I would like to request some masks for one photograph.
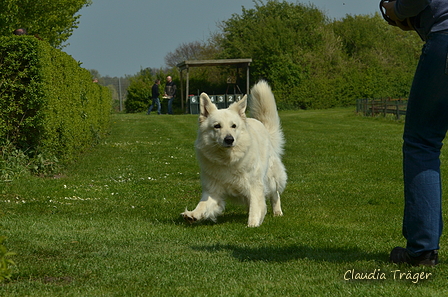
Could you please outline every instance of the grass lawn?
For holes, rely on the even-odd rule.
[[[1,234],[9,237],[4,243],[8,250],[18,253],[13,259],[17,264],[12,280],[0,285],[0,296],[448,296],[447,236],[442,237],[441,264],[434,268],[399,266],[387,263],[388,253],[395,245],[405,245],[401,232],[402,211],[401,136],[403,124],[392,120],[367,118],[355,115],[352,109],[280,112],[287,143],[284,161],[290,179],[282,197],[283,217],[273,217],[271,209],[260,228],[246,228],[247,214],[243,206],[229,204],[225,213],[216,224],[208,222],[191,225],[185,224],[179,214],[187,207],[193,209],[200,198],[199,170],[195,157],[193,145],[196,135],[197,117],[192,115],[170,116],[165,115],[121,114],[113,115],[111,135],[54,179],[33,177],[0,184]],[[443,155],[444,185],[448,185],[447,161]],[[353,279],[368,276],[370,280]]]

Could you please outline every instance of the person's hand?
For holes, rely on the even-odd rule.
[[[395,2],[397,1],[387,1],[389,2],[384,1],[382,4],[383,8],[384,7],[386,15],[393,21],[395,21],[399,20],[395,13]]]
[[[393,0],[395,1],[383,1],[382,3],[382,7],[383,7],[385,11],[383,13],[385,18],[388,22],[390,25],[397,26],[401,29],[405,31],[413,30],[412,24],[410,23],[409,19],[399,19],[396,14],[395,11],[395,2],[397,1]]]

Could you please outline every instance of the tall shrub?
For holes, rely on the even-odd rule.
[[[55,158],[65,161],[73,159],[77,154],[90,146],[99,138],[107,133],[111,106],[111,95],[108,89],[92,82],[89,71],[84,69],[70,56],[60,50],[55,49],[48,44],[33,37],[22,36],[0,38],[0,100],[0,145],[4,146],[6,142],[26,153],[33,158],[38,155],[48,158]]]

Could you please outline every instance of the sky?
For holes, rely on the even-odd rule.
[[[217,24],[230,18],[235,14],[241,14],[243,7],[247,9],[255,8],[254,0],[93,0],[93,4],[80,10],[77,14],[81,15],[78,27],[67,41],[68,45],[62,49],[76,60],[82,62],[82,68],[97,70],[101,76],[121,77],[137,74],[141,69],[166,67],[164,57],[170,52],[174,52],[180,44],[198,41],[206,41],[211,34],[218,31]],[[296,0],[288,2],[295,3],[313,4],[332,19],[340,19],[347,15],[372,15],[378,11],[379,0]]]

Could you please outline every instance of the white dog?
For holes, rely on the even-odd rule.
[[[225,109],[218,110],[206,93],[202,93],[200,97],[200,105],[199,128],[195,148],[201,171],[202,197],[196,208],[192,211],[186,210],[181,214],[185,220],[191,223],[199,220],[210,219],[216,222],[216,217],[224,212],[225,206],[225,200],[229,198],[245,203],[249,209],[248,227],[257,227],[261,225],[267,212],[265,197],[270,197],[274,216],[282,216],[280,196],[286,186],[287,176],[284,166],[281,161],[284,142],[274,96],[269,85],[264,81],[260,81],[251,89],[250,111],[253,118],[247,118],[245,113],[247,102],[247,96]]]

